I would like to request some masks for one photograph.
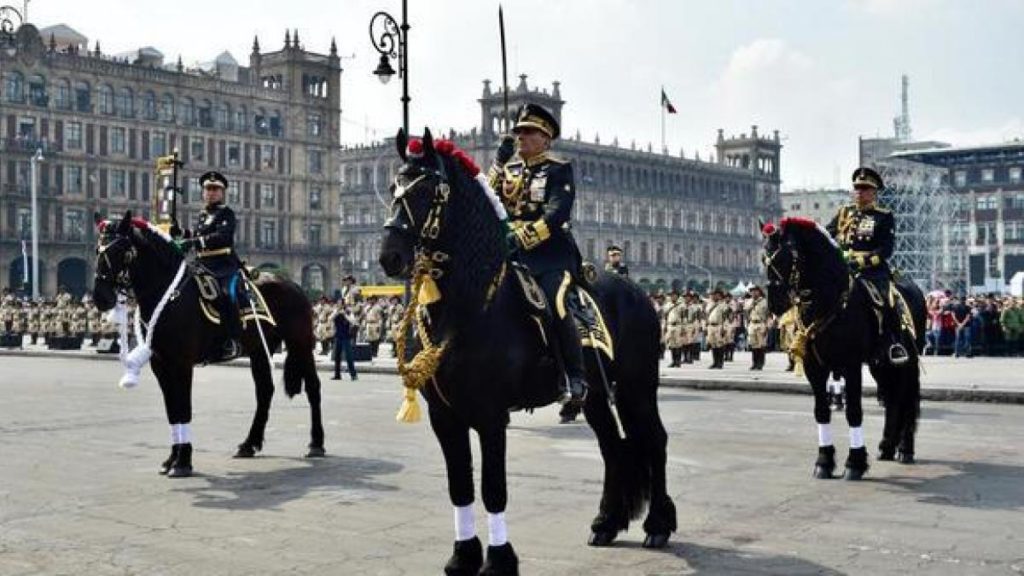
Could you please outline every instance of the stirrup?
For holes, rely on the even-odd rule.
[[[901,366],[907,363],[909,359],[909,354],[902,344],[897,343],[890,346],[888,350],[888,359],[891,365],[896,366]]]

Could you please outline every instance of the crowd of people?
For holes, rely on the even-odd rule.
[[[1008,296],[988,295],[966,297],[938,291],[927,295],[928,320],[926,337],[927,343],[923,353],[929,355],[945,354],[966,358],[979,355],[990,356],[1021,356],[1024,352],[1024,298]]]
[[[26,338],[32,345],[45,344],[49,347],[80,348],[85,342],[95,347],[102,338],[115,339],[119,328],[97,310],[88,294],[78,299],[62,288],[56,296],[38,300],[19,298],[8,289],[4,289],[0,301],[0,333],[3,337],[5,346],[20,347]]]

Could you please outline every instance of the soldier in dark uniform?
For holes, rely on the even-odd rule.
[[[909,355],[900,340],[901,327],[890,290],[892,275],[888,262],[894,251],[896,230],[894,217],[891,211],[876,204],[877,191],[885,186],[877,171],[862,166],[853,173],[853,202],[840,208],[837,214],[827,226],[828,231],[841,247],[855,277],[869,282],[877,288],[883,302],[883,329],[887,336],[885,347],[879,351],[880,360],[899,366],[907,361]]]
[[[211,171],[200,176],[199,183],[202,188],[205,206],[198,219],[195,228],[183,230],[183,240],[178,241],[184,252],[195,248],[199,262],[217,278],[223,294],[230,295],[232,290],[237,292],[238,274],[240,267],[240,261],[234,250],[234,237],[236,225],[236,218],[232,209],[225,204],[225,192],[228,185],[227,179],[219,172]],[[239,350],[238,341],[241,329],[236,305],[229,296],[221,298],[221,314],[228,337],[223,350],[223,358],[230,358],[238,355]]]
[[[621,248],[616,245],[610,245],[606,251],[606,256],[605,271],[614,272],[620,275],[627,277],[629,276],[628,266],[622,263],[622,257],[623,253]]]
[[[509,214],[510,232],[508,236],[509,245],[520,261],[528,266],[552,305],[559,347],[569,383],[563,402],[578,405],[583,403],[587,391],[580,340],[574,322],[565,305],[566,294],[579,267],[579,253],[568,227],[575,195],[575,185],[571,163],[550,154],[549,149],[552,141],[558,138],[560,129],[557,121],[546,109],[534,104],[527,104],[520,111],[513,130],[519,158],[511,159],[511,137],[504,138],[499,148],[491,175],[491,184],[500,194]]]

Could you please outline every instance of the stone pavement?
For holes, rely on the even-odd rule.
[[[927,356],[923,359],[922,398],[928,400],[952,400],[974,402],[1024,403],[1024,358],[1006,358],[988,357],[960,358]],[[678,368],[669,368],[667,359],[662,361],[661,386],[711,390],[727,390],[807,394],[811,392],[804,378],[785,372],[786,360],[782,353],[768,353],[765,370],[758,372],[749,370],[751,356],[745,352],[736,352],[734,362],[726,363],[725,370],[709,370],[710,354],[704,353],[699,363]],[[48,351],[41,345],[32,346],[27,344],[23,350],[0,349],[0,355],[42,355],[60,357],[85,357],[116,361],[116,355],[100,355],[88,346],[80,351],[68,352]],[[395,361],[391,356],[391,346],[383,345],[378,357],[370,363],[357,363],[357,370],[368,373],[397,374]],[[317,354],[317,360],[322,369],[329,372],[333,365],[328,356]],[[873,391],[875,386],[866,367],[863,369],[865,389]],[[282,366],[283,354],[275,355],[275,363]],[[247,366],[247,360],[235,360],[232,365]]]
[[[118,365],[67,358],[7,356],[0,361],[0,575],[381,575],[439,574],[451,547],[452,522],[440,452],[427,424],[401,425],[393,421],[401,390],[395,375],[366,374],[356,382],[323,382],[327,459],[301,459],[309,435],[306,401],[275,396],[264,454],[248,461],[229,458],[247,429],[255,401],[248,372],[223,366],[197,369],[194,387],[195,477],[173,481],[155,473],[167,451],[168,432],[156,379],[147,371],[134,391],[117,389]],[[679,511],[679,530],[667,551],[643,551],[637,524],[611,549],[591,549],[584,544],[600,494],[601,461],[591,432],[585,425],[558,425],[554,408],[513,414],[509,442],[509,534],[521,557],[523,574],[547,576],[821,575],[1010,575],[1024,573],[1024,410],[1021,406],[925,402],[921,420],[916,467],[874,462],[865,482],[816,481],[809,478],[817,441],[808,397],[665,388],[659,399],[669,437],[668,485]],[[865,428],[868,445],[876,444],[881,424],[879,407],[867,402]],[[836,425],[837,450],[846,451],[844,426]],[[486,539],[486,522],[478,508],[477,528]]]

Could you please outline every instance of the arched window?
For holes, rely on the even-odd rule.
[[[73,103],[70,80],[62,79],[55,82],[55,108],[63,110],[69,110],[73,108]]]
[[[28,81],[29,103],[34,106],[41,107],[48,107],[48,97],[45,78],[40,75],[36,74],[29,77]]]
[[[130,88],[124,87],[117,92],[114,104],[116,114],[126,118],[130,118],[134,117],[134,103],[133,92]]]
[[[246,106],[240,104],[235,113],[235,128],[242,132],[247,132],[249,128],[248,114]]]
[[[269,121],[265,109],[261,108],[258,108],[255,113],[253,125],[254,130],[257,134],[264,135],[268,134],[269,128]]]
[[[113,88],[109,85],[105,84],[100,86],[98,95],[99,101],[99,112],[105,114],[114,114],[114,105]]]
[[[231,130],[232,121],[231,108],[229,104],[222,102],[218,102],[216,106],[215,115],[216,127],[221,130]]]
[[[80,81],[76,81],[74,84],[74,106],[76,111],[81,112],[92,112],[91,107],[91,88],[88,82]]]
[[[200,101],[198,109],[198,118],[199,126],[205,128],[212,128],[214,125],[213,111],[211,102],[207,99],[204,99]]]
[[[190,97],[185,97],[181,99],[179,114],[179,118],[182,124],[186,126],[191,126],[195,125],[196,120],[194,100]]]
[[[7,101],[20,103],[24,101],[25,97],[24,92],[24,78],[22,74],[16,70],[7,74],[5,85],[5,97]]]
[[[174,95],[166,93],[162,96],[160,110],[160,121],[170,123],[174,121],[175,114],[174,113]]]
[[[146,120],[155,120],[158,118],[157,111],[156,97],[153,91],[147,91],[144,96],[143,101],[143,115]]]
[[[270,135],[274,137],[280,137],[283,132],[283,124],[281,114],[279,110],[275,110],[273,115],[269,121],[269,127]]]

